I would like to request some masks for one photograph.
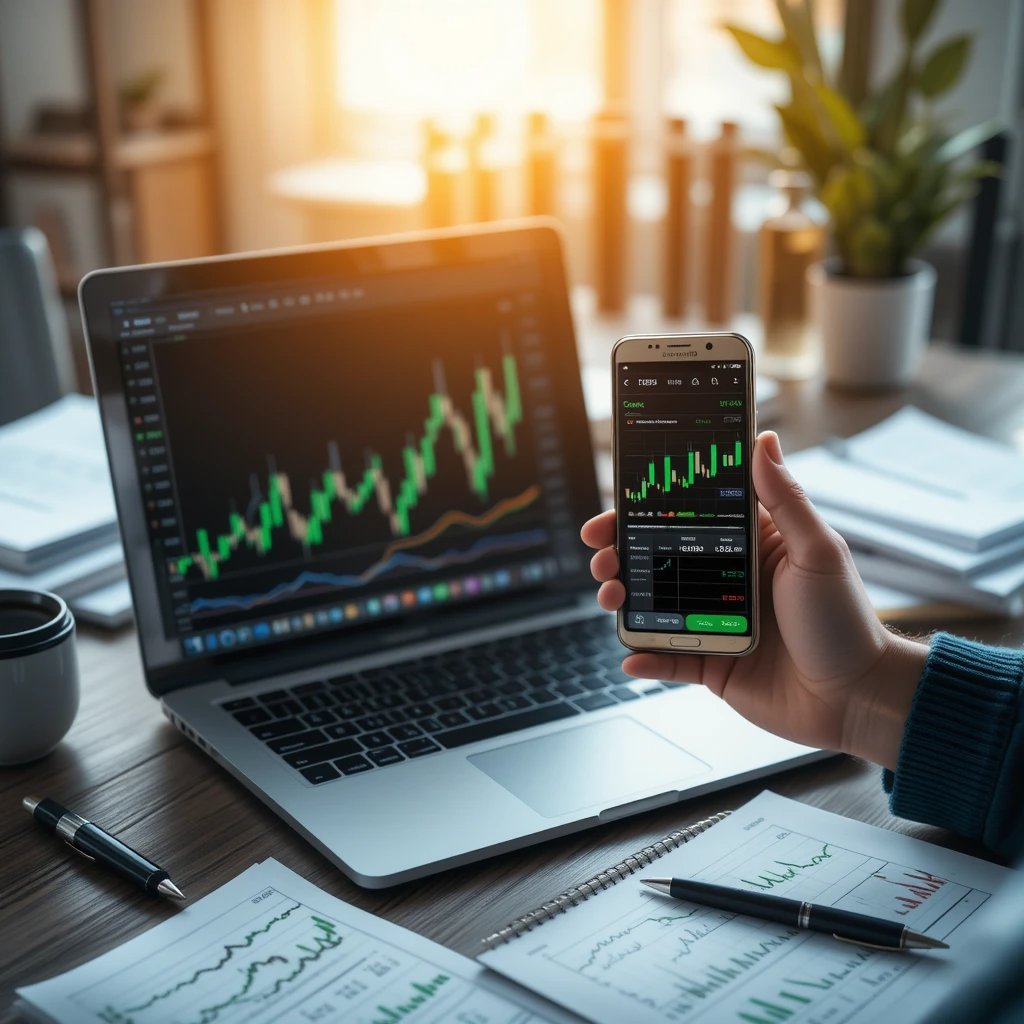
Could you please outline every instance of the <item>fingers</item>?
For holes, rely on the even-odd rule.
[[[581,533],[581,538],[586,545],[592,548],[603,548],[613,546],[615,542],[615,510],[610,510],[591,519],[582,526]]]
[[[594,578],[599,582],[604,582],[618,576],[619,570],[619,561],[617,553],[613,548],[608,547],[598,551],[591,559],[591,571]]]
[[[785,466],[778,438],[774,432],[766,431],[758,437],[752,461],[752,475],[758,499],[770,515],[784,542],[791,562],[807,571],[818,572],[839,572],[845,562],[843,542],[835,532],[824,522],[803,490]]]
[[[698,683],[702,681],[704,659],[700,655],[682,654],[636,653],[624,658],[623,670],[630,675],[640,678],[647,678],[692,683]]]
[[[621,607],[625,599],[625,589],[621,581],[616,578],[603,583],[598,592],[598,604],[606,611],[615,612]]]

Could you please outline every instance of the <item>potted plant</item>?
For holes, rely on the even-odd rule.
[[[161,123],[161,112],[156,100],[165,73],[159,69],[153,69],[142,73],[122,83],[119,88],[123,125],[127,132],[140,132],[153,131],[159,128]]]
[[[792,90],[789,104],[776,106],[787,142],[797,150],[829,215],[833,255],[808,269],[811,305],[822,341],[826,374],[830,383],[852,387],[900,386],[912,377],[928,341],[936,279],[934,268],[914,257],[948,216],[975,193],[977,178],[999,171],[991,162],[963,160],[1000,127],[993,121],[950,135],[933,113],[929,104],[956,84],[968,63],[972,39],[967,34],[948,38],[923,55],[917,51],[939,0],[903,0],[899,15],[904,54],[891,78],[855,108],[824,71],[807,4],[776,0],[783,28],[781,39],[764,38],[733,24],[725,26],[752,63],[787,74]]]

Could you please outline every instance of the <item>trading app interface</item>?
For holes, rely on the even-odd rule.
[[[616,414],[619,418],[618,467],[619,548],[626,599],[624,607],[626,629],[635,631],[750,635],[749,491],[748,400],[745,363],[692,361],[686,367],[649,361],[616,366]]]
[[[531,260],[516,259],[467,270],[441,267],[342,281],[294,282],[245,294],[191,296],[164,306],[147,302],[111,306],[166,635],[189,657],[324,630],[333,630],[521,590],[580,567],[552,378],[544,348],[545,315],[539,267]]]

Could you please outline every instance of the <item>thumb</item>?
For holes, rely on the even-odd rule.
[[[802,488],[784,464],[780,442],[775,432],[765,431],[758,437],[752,461],[752,475],[757,497],[770,515],[784,542],[792,562],[809,571],[822,572],[837,571],[845,560],[845,543],[823,520]]]

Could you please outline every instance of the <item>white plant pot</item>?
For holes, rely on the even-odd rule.
[[[866,279],[834,273],[839,261],[829,259],[813,264],[807,271],[813,319],[820,336],[826,377],[829,383],[840,387],[859,388],[899,387],[907,384],[916,373],[928,342],[934,299],[936,276],[934,268],[920,260],[909,260],[910,273],[897,278]]]

